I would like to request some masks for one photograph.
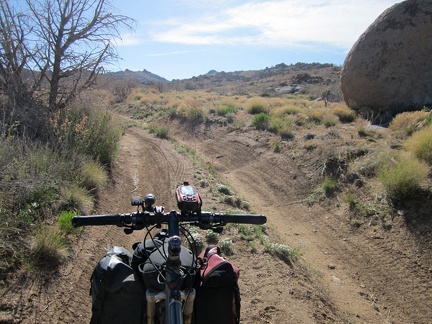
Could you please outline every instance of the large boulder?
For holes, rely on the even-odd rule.
[[[341,88],[344,99],[348,106],[358,111],[375,122],[385,122],[398,113],[404,111],[421,109],[424,105],[432,105],[432,0],[407,0],[393,6],[380,15],[372,25],[361,35],[348,54],[341,71]]]

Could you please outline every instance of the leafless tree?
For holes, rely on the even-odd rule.
[[[28,92],[25,83],[25,78],[22,73],[26,67],[31,54],[27,51],[26,44],[26,38],[32,29],[26,23],[25,15],[18,13],[5,1],[0,1],[0,90],[6,97],[10,101],[9,105],[14,106],[21,103],[22,99]]]
[[[42,97],[52,110],[63,107],[81,91],[91,86],[102,69],[118,57],[113,45],[116,40],[120,39],[122,29],[131,30],[134,22],[131,18],[113,13],[113,9],[108,0],[25,0],[19,10],[13,7],[11,0],[0,0],[0,92],[15,101],[24,94],[38,98]]]
[[[134,20],[122,15],[116,15],[110,11],[111,7],[107,0],[26,0],[27,5],[31,12],[30,18],[33,26],[32,35],[36,35],[32,47],[34,54],[32,58],[32,63],[38,72],[34,85],[40,88],[46,80],[49,85],[48,103],[51,108],[64,106],[82,90],[91,86],[105,65],[117,58],[113,45],[113,40],[120,38],[120,28],[131,28]]]

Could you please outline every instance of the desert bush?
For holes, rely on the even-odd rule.
[[[257,97],[253,97],[255,98],[251,98],[246,107],[246,111],[249,113],[254,115],[262,113],[266,113],[268,111],[268,107],[267,101],[263,98]]]
[[[393,131],[396,136],[404,138],[410,136],[417,130],[424,126],[425,122],[428,118],[430,116],[430,112],[422,111],[415,111],[413,112],[404,112],[398,115],[391,121],[389,125],[389,129]]]
[[[232,190],[227,186],[222,184],[218,184],[217,186],[217,190],[218,192],[223,194],[226,195],[232,195],[234,194]]]
[[[251,125],[260,130],[265,130],[269,128],[269,125],[271,117],[268,114],[264,113],[261,112],[253,116],[251,123]]]
[[[284,118],[280,118],[273,116],[272,116],[269,123],[269,130],[279,135],[284,139],[290,139],[294,138],[294,133],[293,135],[294,127],[294,123],[292,119],[287,116],[282,117]]]
[[[53,141],[57,150],[61,151],[65,154],[70,154],[74,152],[90,156],[94,159],[99,161],[104,165],[110,165],[116,156],[118,143],[121,133],[115,126],[112,119],[112,115],[108,112],[101,113],[84,108],[79,109],[75,108],[71,108],[64,111],[57,111],[51,119],[51,126],[53,134]]]
[[[219,246],[221,250],[222,253],[226,255],[232,255],[233,253],[233,243],[231,239],[229,238],[225,238],[219,241]]]
[[[339,183],[338,185],[338,180],[334,178],[328,178],[328,177],[324,179],[321,185],[321,187],[325,195],[333,195],[338,189]]]
[[[234,105],[230,104],[222,104],[224,105],[219,105],[216,109],[216,113],[220,116],[226,116],[229,114],[234,114],[237,112],[237,108]]]
[[[417,159],[409,154],[401,154],[397,162],[391,163],[383,167],[378,176],[386,191],[388,197],[390,201],[395,202],[402,201],[407,198],[413,197],[421,191],[423,182],[427,179],[429,168]]]
[[[430,165],[432,165],[432,125],[428,126],[428,127],[418,131],[413,134],[410,138],[405,141],[404,146],[407,150],[411,151],[416,157],[426,162]]]
[[[356,117],[356,113],[353,110],[346,106],[337,106],[330,109],[331,113],[335,115],[339,118],[340,122],[345,123],[349,123],[354,121]]]
[[[323,120],[323,125],[328,128],[331,127],[335,126],[338,122],[338,118],[334,115],[330,115],[332,114],[328,115],[324,115]]]
[[[219,240],[220,235],[212,230],[206,230],[205,233],[205,235],[207,243],[212,244],[217,244]]]
[[[176,111],[176,115],[182,118],[184,118],[191,122],[196,122],[203,121],[205,120],[205,116],[204,109],[200,106],[196,100],[189,98],[189,100],[186,100],[177,107]]]
[[[364,156],[357,159],[350,163],[349,168],[349,172],[357,173],[369,178],[377,176],[384,165],[390,161],[396,161],[399,152],[391,150],[387,147],[380,146],[375,149]]]
[[[150,133],[155,134],[156,137],[163,139],[168,139],[169,137],[169,127],[165,126],[159,126],[155,124],[149,124],[147,127]]]
[[[328,112],[324,109],[318,108],[307,108],[309,109],[304,109],[303,112],[307,115],[309,123],[319,124],[321,123],[324,117],[327,113]]]

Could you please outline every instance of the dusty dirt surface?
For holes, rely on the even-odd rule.
[[[304,204],[314,187],[314,180],[322,167],[321,154],[310,155],[305,151],[275,153],[268,149],[269,138],[261,133],[239,130],[233,131],[215,126],[189,128],[173,124],[172,136],[191,147],[206,161],[216,167],[218,180],[229,185],[242,197],[250,203],[253,212],[267,215],[270,240],[301,249],[302,257],[294,263],[285,262],[265,253],[261,247],[254,254],[239,236],[234,236],[234,254],[227,258],[240,268],[240,286],[242,298],[242,323],[431,323],[432,295],[430,245],[430,228],[423,224],[407,226],[403,217],[396,217],[391,229],[386,231],[380,227],[364,226],[358,229],[349,225],[347,205],[335,199],[323,206]],[[142,239],[143,233],[139,232],[126,236],[120,228],[103,226],[84,229],[74,240],[70,260],[53,273],[47,272],[31,279],[19,280],[2,295],[3,323],[88,323],[90,316],[89,278],[96,263],[104,254],[107,244],[128,246]],[[157,197],[157,205],[165,205],[167,210],[175,208],[174,189],[179,182],[186,179],[193,182],[197,167],[184,155],[177,152],[172,142],[156,138],[138,127],[128,129],[121,141],[119,159],[113,169],[113,184],[101,193],[97,214],[135,211],[130,205],[130,196],[152,192]],[[331,145],[356,145],[355,130],[348,127],[338,132],[344,137],[336,142],[329,135],[326,143],[314,151],[324,151]],[[201,192],[205,207],[226,208],[204,187]]]

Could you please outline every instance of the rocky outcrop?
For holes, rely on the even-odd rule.
[[[432,104],[432,0],[408,0],[397,4],[387,10],[377,18],[375,22],[364,32],[352,48],[345,61],[341,73],[341,88],[344,99],[349,107],[362,112],[375,121],[385,121],[399,112],[418,109],[426,105]]]

